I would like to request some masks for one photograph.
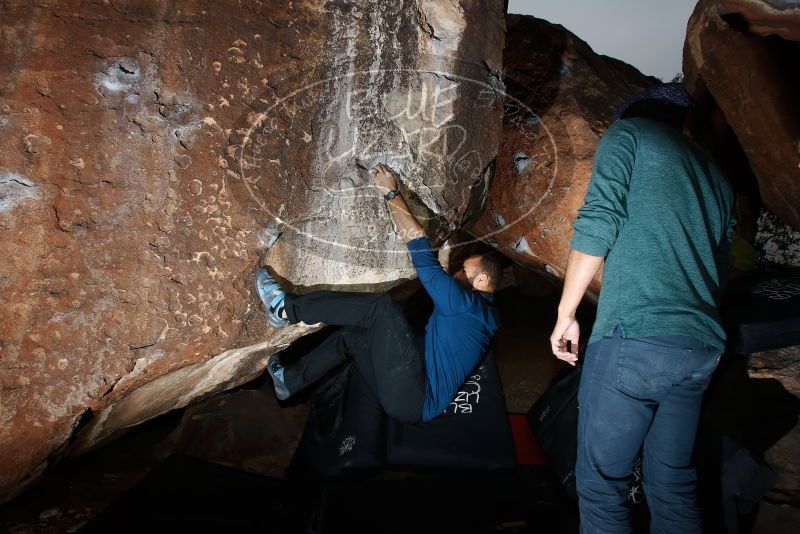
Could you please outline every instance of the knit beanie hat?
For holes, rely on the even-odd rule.
[[[672,105],[683,108],[688,108],[690,104],[690,98],[682,83],[678,82],[671,82],[667,83],[661,83],[650,87],[630,97],[619,109],[615,115],[614,120],[619,119],[629,107],[638,102],[648,100]]]

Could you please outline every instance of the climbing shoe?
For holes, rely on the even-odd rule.
[[[276,395],[279,400],[287,400],[291,395],[284,381],[284,374],[285,368],[281,365],[277,355],[271,355],[267,361],[267,370],[271,377],[272,378]]]
[[[268,272],[266,268],[262,267],[258,272],[256,278],[256,288],[260,299],[266,309],[268,321],[272,327],[277,328],[283,327],[289,323],[285,310],[284,302],[285,300],[285,293],[280,286]]]

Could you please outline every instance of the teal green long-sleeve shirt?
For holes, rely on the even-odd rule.
[[[598,143],[592,175],[585,200],[573,225],[574,231],[571,247],[586,254],[605,258],[602,288],[590,343],[598,340],[619,326],[626,337],[678,335],[690,336],[722,349],[726,338],[716,306],[727,276],[729,248],[734,221],[732,214],[734,195],[722,173],[708,155],[693,146],[676,130],[651,119],[633,118],[616,121]]]

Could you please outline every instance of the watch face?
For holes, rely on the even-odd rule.
[[[398,190],[394,190],[387,193],[386,192],[385,199],[387,200],[391,200],[400,194]]]

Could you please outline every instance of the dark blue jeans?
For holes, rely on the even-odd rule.
[[[651,533],[688,533],[701,532],[699,508],[696,499],[696,472],[691,461],[703,393],[718,362],[720,350],[690,337],[677,336],[622,338],[618,328],[613,335],[589,345],[584,361],[579,392],[578,452],[576,474],[582,533],[600,534],[627,533],[631,531],[631,520],[627,500],[633,463],[642,454],[644,489],[651,515]]]

